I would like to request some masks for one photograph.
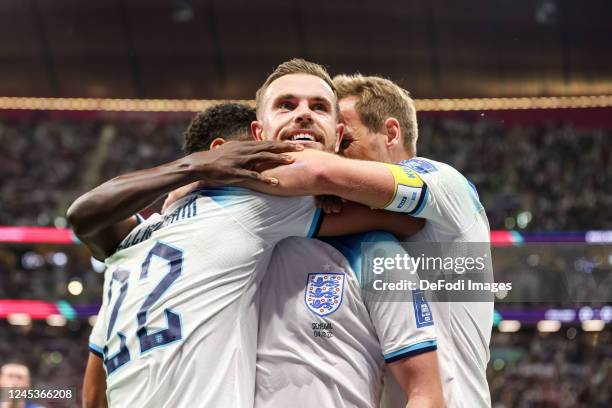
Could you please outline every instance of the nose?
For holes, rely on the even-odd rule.
[[[301,103],[297,106],[295,120],[298,124],[311,123],[312,123],[312,112],[307,101],[305,101]]]

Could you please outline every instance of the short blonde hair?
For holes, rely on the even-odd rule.
[[[402,88],[390,80],[375,76],[364,76],[360,74],[353,75],[338,75],[333,79],[339,99],[353,96],[357,98],[355,109],[362,123],[372,132],[379,132],[387,118],[392,117],[396,118],[401,126],[405,149],[412,155],[416,155],[416,144],[418,137],[418,131],[415,105],[408,91]]]
[[[302,59],[296,58],[284,62],[277,66],[275,70],[269,75],[263,85],[256,91],[256,108],[257,116],[259,117],[261,111],[263,96],[268,87],[272,82],[281,77],[292,74],[306,74],[315,76],[320,78],[329,85],[333,92],[336,99],[333,103],[336,115],[338,113],[337,94],[334,83],[325,67],[321,65]]]

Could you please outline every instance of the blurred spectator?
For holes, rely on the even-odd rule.
[[[28,390],[31,386],[30,369],[25,365],[18,362],[10,362],[0,366],[0,388],[5,388],[17,389],[16,391],[22,391],[18,389],[22,389]],[[2,408],[42,408],[41,406],[25,400],[16,398],[12,401],[1,401],[0,406]]]
[[[44,404],[49,408],[58,407],[80,407],[80,390],[85,366],[88,356],[87,341],[91,328],[86,321],[82,323],[76,322],[68,327],[51,327],[40,321],[33,322],[31,326],[10,326],[5,320],[0,320],[0,362],[18,360],[30,369],[34,388],[38,389],[61,388],[65,389],[70,388],[74,396],[69,400],[64,399],[51,400]]]

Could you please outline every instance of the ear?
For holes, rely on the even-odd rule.
[[[334,148],[334,152],[337,153],[339,152],[342,140],[344,135],[345,125],[342,123],[338,123],[336,126],[336,142]]]
[[[210,150],[213,150],[219,147],[225,143],[226,142],[223,138],[217,137],[211,142],[210,146]]]
[[[388,117],[383,124],[383,128],[387,137],[386,144],[388,148],[395,147],[401,144],[402,135],[401,134],[401,127],[397,119],[392,117]]]
[[[258,121],[253,121],[251,124],[251,132],[253,137],[255,141],[260,141],[264,140],[263,137],[263,126],[262,122]]]

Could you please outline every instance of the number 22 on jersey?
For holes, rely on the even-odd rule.
[[[145,299],[136,316],[137,322],[137,328],[136,333],[127,333],[117,332],[113,334],[113,329],[122,304],[128,293],[130,271],[119,267],[113,272],[108,292],[108,308],[112,303],[112,299],[116,298],[111,313],[106,337],[107,341],[114,335],[118,336],[120,343],[119,351],[109,356],[108,344],[103,348],[104,362],[108,375],[129,362],[132,358],[127,345],[127,335],[137,335],[141,355],[157,347],[164,346],[182,339],[182,332],[180,315],[167,308],[164,311],[167,323],[167,327],[152,333],[147,332],[147,316],[149,311],[160,299],[171,285],[175,282],[182,273],[183,259],[183,251],[158,241],[149,252],[142,263],[139,280],[147,278],[149,274],[152,258],[158,257],[167,263],[167,271],[165,275]]]

